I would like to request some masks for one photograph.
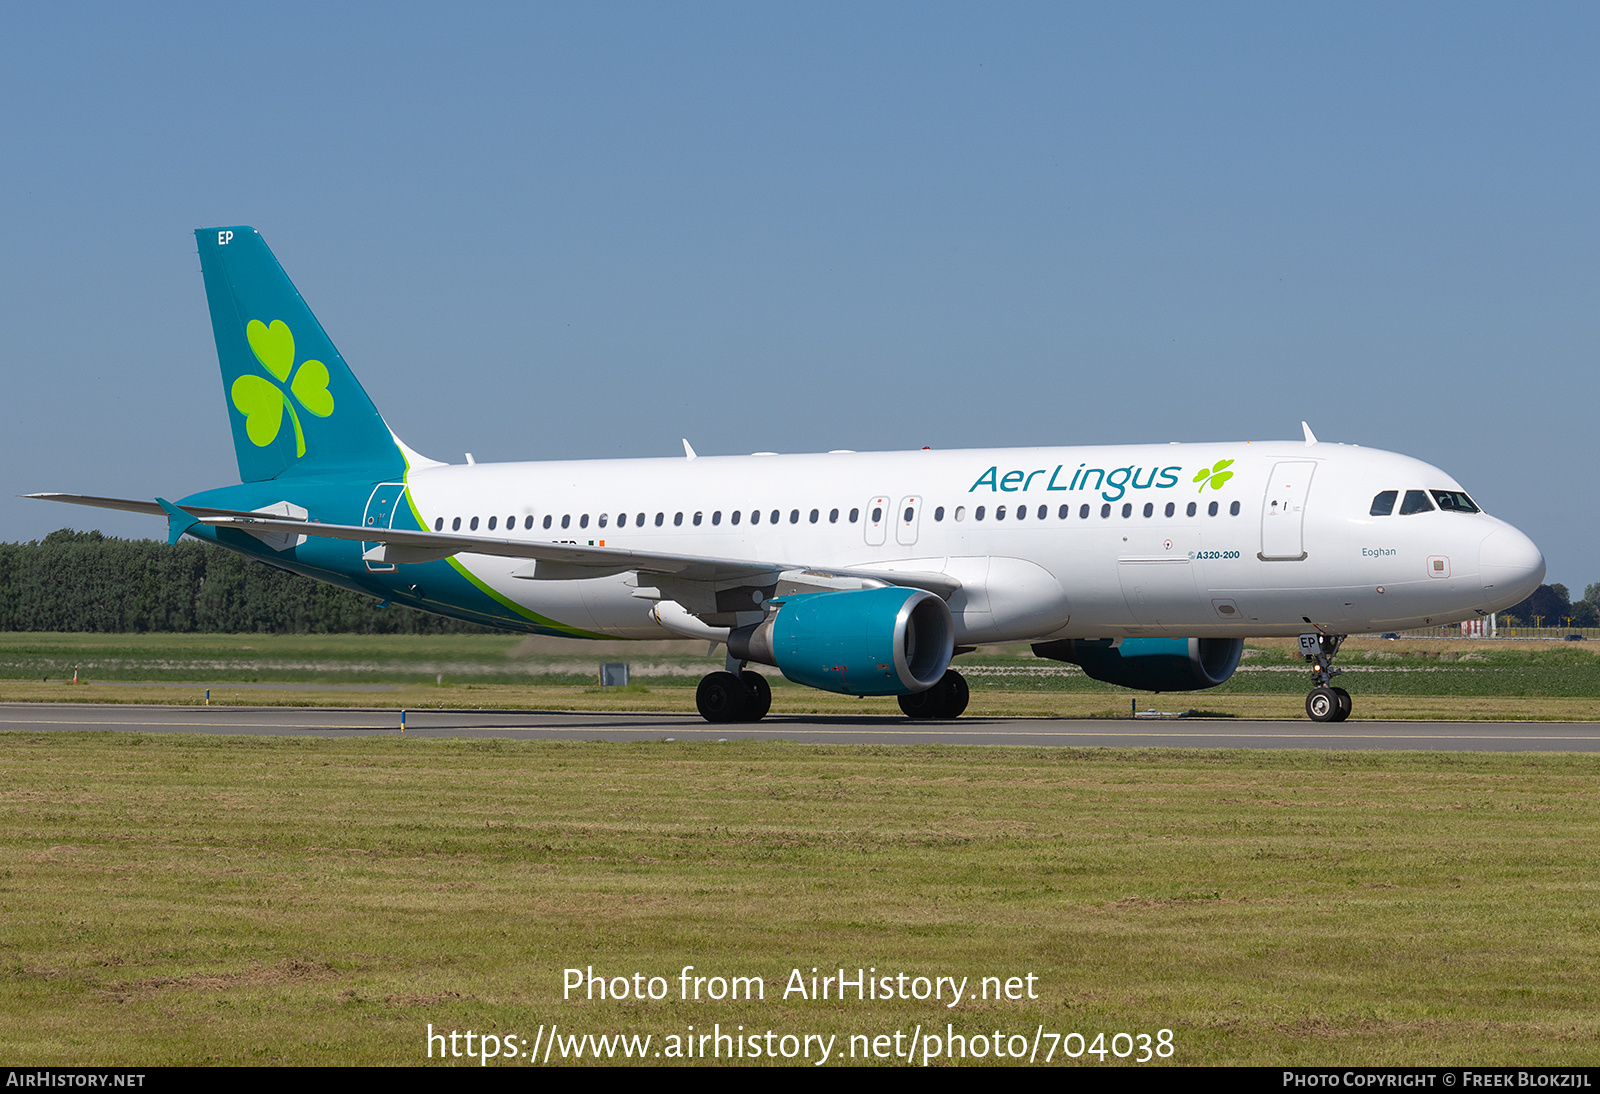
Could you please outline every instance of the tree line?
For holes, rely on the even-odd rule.
[[[488,632],[488,628],[398,606],[383,608],[376,599],[274,568],[218,547],[186,539],[174,546],[158,540],[123,540],[92,532],[60,530],[34,543],[0,543],[0,631],[125,632],[443,634]]]
[[[1588,584],[1581,599],[1574,603],[1566,586],[1557,583],[1541,586],[1525,600],[1498,615],[1498,626],[1593,627],[1600,626],[1600,583]]]

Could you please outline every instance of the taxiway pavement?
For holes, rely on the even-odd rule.
[[[1307,721],[965,718],[952,721],[915,722],[902,718],[874,716],[773,715],[756,724],[713,725],[687,714],[597,713],[457,709],[406,711],[404,733],[409,736],[630,741],[780,740],[838,744],[914,744],[1102,747],[1377,749],[1471,751],[1555,751],[1600,752],[1600,722],[1487,722],[1351,721],[1335,726]],[[92,731],[310,736],[399,735],[401,714],[395,709],[330,709],[0,703],[0,732]]]

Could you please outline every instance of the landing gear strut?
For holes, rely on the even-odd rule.
[[[730,671],[714,672],[703,677],[697,689],[696,699],[698,711],[705,720],[712,723],[749,722],[759,721],[768,713],[771,703],[771,689],[763,675],[741,668],[737,674]]]
[[[904,714],[913,719],[952,719],[960,716],[967,707],[969,699],[969,689],[961,673],[948,669],[938,683],[928,690],[918,693],[900,696],[898,702]]]
[[[1333,662],[1344,639],[1344,635],[1302,634],[1299,638],[1300,650],[1306,661],[1312,665],[1312,689],[1306,699],[1306,710],[1309,717],[1316,722],[1343,722],[1352,711],[1352,699],[1344,688],[1330,686],[1331,679],[1344,671],[1333,667]]]

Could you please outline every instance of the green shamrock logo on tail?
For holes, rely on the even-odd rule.
[[[1192,481],[1201,483],[1199,490],[1202,494],[1208,485],[1215,489],[1220,489],[1225,482],[1233,477],[1233,472],[1228,469],[1234,461],[1230,459],[1218,460],[1213,467],[1203,468],[1199,471]]]
[[[327,367],[318,360],[305,360],[295,372],[295,345],[291,329],[282,320],[273,320],[270,325],[251,319],[246,328],[247,339],[257,359],[278,384],[258,375],[242,375],[231,386],[231,397],[236,408],[246,416],[246,434],[257,447],[265,447],[278,438],[285,408],[294,426],[297,458],[306,455],[304,433],[294,404],[296,400],[311,414],[325,418],[333,413],[334,401],[328,389],[330,377]],[[288,383],[288,392],[277,385]]]

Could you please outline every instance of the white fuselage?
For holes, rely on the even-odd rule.
[[[411,499],[426,528],[788,565],[943,573],[962,582],[949,602],[959,643],[1138,636],[1289,636],[1311,629],[1344,634],[1453,622],[1508,607],[1534,590],[1544,575],[1543,557],[1521,532],[1488,514],[1439,510],[1374,517],[1373,500],[1381,491],[1461,491],[1454,479],[1431,465],[1398,454],[1334,444],[1237,443],[650,459],[414,467],[408,476]],[[525,560],[461,554],[458,561],[497,593],[571,627],[626,638],[668,637],[632,574],[568,580],[529,580]],[[1205,475],[1226,460],[1227,474]]]

